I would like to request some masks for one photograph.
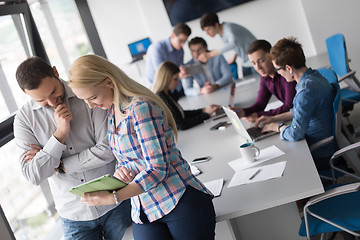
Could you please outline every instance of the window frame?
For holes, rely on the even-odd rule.
[[[28,3],[26,0],[0,0],[0,16],[22,14],[27,34],[30,47],[32,51],[33,55],[40,57],[50,64],[46,51],[38,31]],[[99,55],[105,58],[107,58],[94,22],[88,5],[87,0],[74,0],[79,12],[91,45],[95,54]],[[4,146],[7,143],[14,139],[13,128],[14,117],[16,113],[11,113],[8,117],[0,122],[0,147]],[[0,229],[5,239],[15,240],[15,237],[3,211],[0,205]],[[48,186],[42,186],[42,189],[46,194],[50,194],[50,189],[44,189]]]

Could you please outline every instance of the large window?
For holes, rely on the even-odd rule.
[[[87,5],[85,0],[30,0],[0,1],[0,130],[1,143],[0,148],[0,163],[2,167],[0,173],[0,205],[16,238],[22,240],[33,240],[62,239],[62,234],[58,215],[55,209],[50,190],[46,182],[38,186],[32,186],[22,175],[19,160],[20,153],[12,139],[12,123],[13,117],[17,110],[29,99],[17,85],[15,74],[17,66],[28,57],[36,55],[44,58],[57,67],[60,75],[66,81],[68,77],[68,70],[72,61],[84,54],[94,53],[86,30],[90,27],[85,28],[82,19],[92,17],[88,15],[84,16],[84,9],[81,18],[77,7]],[[102,46],[97,45],[95,49],[101,49]],[[95,54],[104,55],[100,53],[95,51]],[[89,13],[88,9],[85,9],[85,13]]]
[[[0,171],[0,204],[17,240],[23,240],[57,239],[61,239],[60,224],[58,221],[59,217],[57,213],[53,213],[40,186],[34,186],[27,181],[22,175],[19,162],[16,156],[20,154],[15,144],[14,139],[0,148],[0,164],[2,167],[2,171]],[[60,232],[58,236],[52,234],[55,232]]]

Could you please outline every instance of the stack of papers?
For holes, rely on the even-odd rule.
[[[221,193],[224,182],[224,179],[222,178],[220,179],[219,179],[211,181],[204,183],[204,184],[208,190],[210,190],[211,193],[216,197],[220,195]]]
[[[286,165],[286,161],[284,161],[259,167],[255,167],[255,166],[285,154],[285,153],[275,146],[274,145],[267,148],[261,150],[259,155],[253,163],[250,163],[241,157],[241,158],[234,160],[228,163],[234,170],[236,172],[230,182],[228,187],[232,187],[240,185],[252,183],[280,177],[282,176]]]
[[[282,161],[277,163],[271,164],[265,166],[253,168],[251,168],[238,172],[235,173],[228,186],[228,187],[232,187],[240,185],[252,183],[266,180],[274,178],[278,178],[282,176],[286,165],[286,161]]]

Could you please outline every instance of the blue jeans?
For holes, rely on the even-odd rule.
[[[125,200],[120,205],[108,212],[104,215],[97,219],[88,221],[75,221],[63,218],[61,218],[63,231],[64,231],[64,236],[66,240],[100,240],[104,239],[109,240],[117,240],[121,239],[125,232],[127,228],[131,223],[131,209],[130,200]]]
[[[187,188],[177,205],[170,213],[159,219],[151,223],[148,221],[146,216],[142,210],[140,212],[140,218],[144,224],[139,224],[133,223],[133,229],[134,239],[139,240],[147,239],[148,240],[152,239],[157,240],[184,240],[182,239],[191,240],[213,240],[215,236],[215,212],[211,197],[208,195],[191,187],[187,187]]]

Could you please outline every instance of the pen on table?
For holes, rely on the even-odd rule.
[[[254,174],[249,177],[249,180],[251,180],[257,176],[262,170],[260,167]]]

